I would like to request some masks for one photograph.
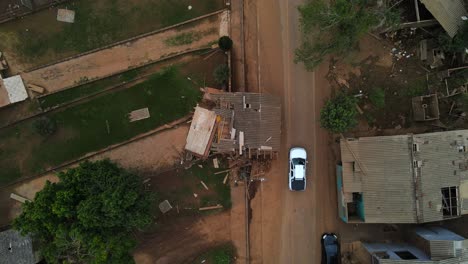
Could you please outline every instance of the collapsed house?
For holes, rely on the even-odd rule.
[[[440,114],[437,94],[430,94],[432,95],[418,96],[412,98],[412,104],[413,116],[415,121],[430,121],[439,119]]]
[[[353,139],[342,139],[340,143],[342,163],[337,168],[338,208],[340,218],[345,222],[352,223],[423,223],[456,218],[468,213],[468,130],[452,131],[411,135],[368,137]]]
[[[273,96],[265,94],[249,93],[211,93],[208,98],[215,106],[210,110],[200,107],[196,107],[194,115],[188,135],[185,149],[196,156],[201,157],[207,157],[210,152],[224,154],[248,157],[248,158],[257,157],[272,158],[276,155],[280,148],[281,126],[281,111],[280,100]]]
[[[431,227],[425,228],[419,227],[410,232],[405,242],[395,243],[363,243],[363,247],[368,254],[367,259],[363,260],[362,263],[387,264],[415,264],[419,263],[430,264],[460,264],[468,262],[468,240],[461,236],[446,229],[438,227]]]

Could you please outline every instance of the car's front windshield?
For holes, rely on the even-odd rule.
[[[293,160],[292,158],[292,163],[295,165],[305,165],[305,160],[301,158],[294,158]]]

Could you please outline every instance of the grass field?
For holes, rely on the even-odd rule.
[[[110,88],[149,74],[169,65],[180,65],[181,70],[185,74],[189,75],[199,85],[206,85],[212,87],[218,87],[212,73],[217,66],[226,62],[226,57],[221,53],[217,53],[206,60],[204,60],[204,56],[200,54],[195,54],[187,60],[181,60],[178,58],[171,59],[163,62],[158,62],[134,69],[103,79],[55,93],[39,98],[38,100],[42,109],[47,109],[62,105],[87,96],[95,94]]]
[[[172,67],[153,75],[150,79],[131,88],[109,93],[82,104],[78,105],[56,112],[48,113],[47,117],[56,121],[58,129],[53,135],[45,138],[34,132],[32,125],[35,119],[22,122],[14,126],[0,131],[0,158],[0,165],[2,172],[0,179],[0,184],[5,184],[20,177],[26,177],[77,158],[87,153],[118,143],[184,116],[191,111],[200,98],[200,93],[193,83],[180,73],[178,68]],[[151,117],[147,119],[130,123],[127,116],[129,112],[148,106]]]
[[[235,259],[234,260],[235,254],[235,248],[232,244],[228,243],[211,249],[203,254],[196,258],[197,259],[191,263],[193,264],[197,264],[201,263],[210,264],[229,264],[234,263]]]
[[[0,26],[0,49],[8,54],[13,54],[22,62],[32,66],[37,66],[69,56],[80,53],[151,31],[179,23],[224,8],[224,0],[205,0],[201,1],[181,0],[142,0],[138,1],[116,0],[80,0],[70,2],[61,6],[75,11],[75,23],[70,24],[56,21],[56,9],[49,9],[27,16],[20,20],[15,20]],[[192,9],[188,9],[188,5],[192,5]]]

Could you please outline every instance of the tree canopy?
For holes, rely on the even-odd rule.
[[[339,93],[333,98],[327,101],[325,105],[321,110],[320,117],[320,122],[322,127],[327,129],[334,133],[343,133],[357,125],[357,119],[356,98],[347,95],[343,93]]]
[[[56,183],[47,182],[43,190],[37,193],[33,202],[26,202],[23,206],[23,213],[14,220],[14,228],[18,230],[24,235],[29,234],[41,244],[41,252],[48,263],[118,263],[126,264],[135,262],[129,252],[137,245],[131,234],[133,230],[143,228],[151,223],[150,205],[154,194],[145,191],[142,181],[139,177],[124,170],[107,160],[81,163],[78,168],[73,168],[58,174],[60,181]]]
[[[389,11],[379,11],[379,9],[369,3],[374,1],[364,0],[334,0],[329,4],[322,0],[315,0],[298,7],[300,15],[300,25],[303,35],[303,39],[300,47],[295,50],[295,61],[304,63],[305,67],[309,70],[311,70],[321,63],[324,57],[329,54],[334,54],[341,56],[355,46],[362,35],[371,30],[371,28],[397,17]]]

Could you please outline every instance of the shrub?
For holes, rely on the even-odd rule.
[[[221,65],[220,65],[215,69],[213,73],[215,80],[218,84],[222,84],[226,83],[230,76],[229,66],[227,64],[223,64]]]
[[[33,127],[34,131],[42,136],[46,137],[55,133],[57,126],[55,120],[45,116],[38,119],[33,122]]]
[[[385,105],[385,93],[384,89],[379,88],[375,88],[370,91],[369,98],[372,104],[378,108],[383,108]]]
[[[219,39],[218,43],[219,47],[224,51],[227,51],[231,49],[233,45],[233,41],[227,36],[223,36]]]
[[[322,127],[325,128],[334,133],[342,133],[356,126],[357,124],[357,112],[356,105],[357,99],[351,96],[347,95],[343,93],[339,93],[333,98],[327,101],[325,105],[322,109],[320,115],[320,122]]]

